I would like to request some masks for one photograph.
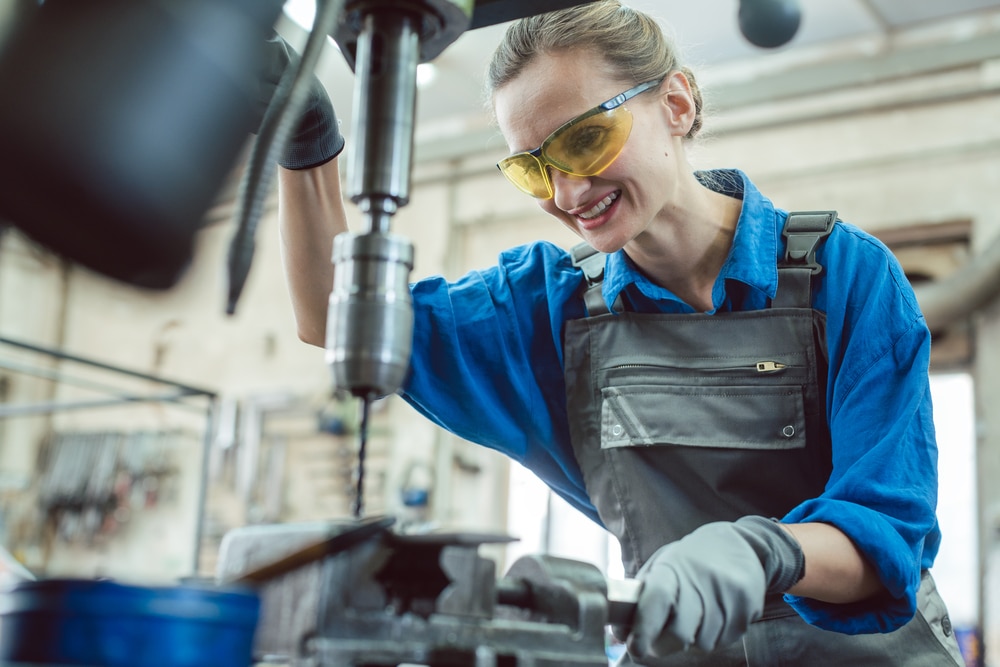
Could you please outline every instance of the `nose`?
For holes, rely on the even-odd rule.
[[[586,192],[590,189],[591,185],[589,177],[571,175],[551,167],[547,167],[550,181],[553,191],[553,200],[557,207],[564,211],[569,211],[579,206]]]

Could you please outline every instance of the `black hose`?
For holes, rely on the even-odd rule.
[[[276,168],[277,157],[283,149],[304,105],[311,81],[309,80],[321,54],[326,39],[342,13],[345,0],[317,0],[316,16],[301,58],[285,71],[265,114],[240,184],[236,213],[237,229],[230,243],[228,261],[229,284],[226,314],[233,315],[249,273],[255,246],[255,234]]]

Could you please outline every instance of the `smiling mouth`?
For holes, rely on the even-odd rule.
[[[578,215],[578,217],[584,220],[589,220],[595,218],[605,211],[619,196],[619,192],[615,191],[607,196],[596,204],[593,208],[583,213]]]

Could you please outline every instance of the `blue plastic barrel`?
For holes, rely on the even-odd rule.
[[[260,611],[260,600],[254,591],[243,589],[219,589],[206,586],[142,587],[100,580],[53,579],[21,583],[0,594],[0,661],[69,665],[100,665],[106,667],[247,667],[252,661],[253,638]]]

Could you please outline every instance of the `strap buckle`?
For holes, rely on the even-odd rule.
[[[811,275],[816,275],[822,272],[823,268],[816,260],[816,252],[821,240],[830,233],[837,218],[837,211],[810,211],[808,212],[793,212],[789,214],[782,234],[786,241],[786,251],[780,266],[787,268],[808,268]]]

